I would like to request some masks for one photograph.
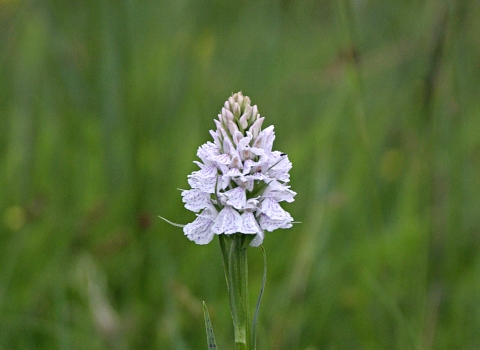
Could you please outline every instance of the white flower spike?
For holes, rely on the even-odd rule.
[[[215,122],[217,131],[209,130],[214,142],[209,142],[199,147],[197,154],[202,162],[194,162],[201,168],[188,176],[188,182],[192,189],[182,191],[183,202],[188,210],[199,212],[195,221],[183,227],[186,237],[198,244],[206,244],[213,240],[215,234],[232,234],[237,233],[254,235],[250,245],[260,247],[264,238],[264,231],[272,231],[279,228],[291,228],[294,219],[278,203],[282,201],[293,202],[296,194],[287,184],[290,178],[288,173],[292,166],[286,154],[278,151],[271,151],[275,137],[273,125],[261,130],[264,119],[258,112],[257,106],[251,106],[250,98],[239,92],[229,97]]]

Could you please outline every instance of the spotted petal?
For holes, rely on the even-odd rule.
[[[291,217],[289,213],[282,209],[280,205],[277,202],[271,198],[265,198],[259,206],[259,210],[272,220],[279,221],[288,220],[286,219],[291,219]]]
[[[289,219],[279,220],[273,220],[267,216],[268,215],[262,213],[258,219],[259,225],[262,230],[266,230],[271,232],[279,228],[283,228],[283,229],[292,227],[292,223],[293,219],[290,217]]]
[[[238,209],[243,209],[245,208],[246,200],[246,196],[245,189],[241,187],[237,187],[235,188],[224,193],[224,194],[227,198],[226,204],[230,205],[235,208]]]
[[[217,215],[217,211],[211,206],[203,211],[193,222],[186,225],[183,230],[188,239],[198,244],[207,244],[213,240],[214,234],[212,227],[214,223],[214,220]]]
[[[183,196],[182,200],[185,204],[185,208],[186,208],[192,211],[197,212],[205,208],[211,203],[210,198],[210,193],[204,192],[199,189],[192,189],[190,190],[186,190],[182,191],[181,195]]]
[[[217,234],[231,234],[239,232],[241,228],[242,221],[239,213],[230,206],[226,206],[221,210],[219,214],[216,218],[214,223],[212,227],[212,231]]]
[[[201,190],[203,192],[214,193],[217,179],[217,168],[213,165],[208,166],[204,166],[201,170],[195,171],[192,174],[188,176],[188,182],[192,188],[196,188]]]
[[[199,147],[199,148],[197,152],[197,156],[201,159],[203,163],[207,165],[211,165],[214,157],[218,155],[219,153],[218,147],[213,143],[212,142],[208,142]]]
[[[271,198],[277,202],[285,201],[290,202],[294,202],[294,197],[297,193],[289,189],[291,187],[281,183],[276,180],[273,180],[269,182],[268,186],[263,193],[261,197],[267,198]]]
[[[222,173],[226,173],[228,171],[231,160],[230,156],[227,154],[222,154],[212,157],[212,160],[217,167],[217,168],[221,170]]]
[[[278,151],[273,151],[268,161],[268,175],[273,178],[275,178],[283,182],[287,182],[291,179],[288,172],[292,169],[292,164],[288,158],[288,156]]]
[[[242,224],[241,228],[239,232],[247,234],[256,234],[261,232],[261,230],[257,222],[253,213],[251,212],[244,212],[241,216],[242,222]]]

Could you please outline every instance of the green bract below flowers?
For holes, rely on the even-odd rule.
[[[194,221],[184,226],[184,233],[191,240],[198,244],[208,244],[216,234],[230,235],[236,233],[252,235],[250,245],[259,246],[263,241],[265,231],[272,231],[279,228],[291,228],[293,220],[289,213],[282,209],[278,202],[293,202],[296,194],[287,184],[289,180],[289,171],[292,165],[286,154],[278,151],[271,151],[275,137],[273,125],[261,130],[264,118],[259,115],[257,105],[251,106],[250,98],[239,92],[230,97],[225,103],[215,123],[217,127],[216,131],[210,130],[214,142],[208,142],[198,148],[197,155],[202,162],[194,162],[201,168],[188,176],[188,182],[192,189],[182,191],[183,201],[187,209],[199,213]]]

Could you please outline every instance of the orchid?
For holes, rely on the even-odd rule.
[[[239,92],[229,97],[215,122],[216,130],[209,130],[214,142],[209,141],[198,148],[197,155],[200,161],[195,161],[199,168],[188,176],[188,183],[191,188],[181,192],[182,199],[186,209],[197,213],[194,221],[185,225],[176,224],[162,218],[173,225],[182,227],[187,238],[200,245],[209,244],[218,234],[221,249],[234,328],[235,350],[250,350],[256,348],[256,325],[259,308],[266,280],[266,256],[263,247],[264,266],[262,283],[252,323],[249,315],[247,246],[258,247],[262,245],[266,230],[270,232],[280,228],[284,229],[292,227],[293,219],[290,214],[281,207],[280,202],[293,202],[296,194],[289,186],[291,163],[286,154],[279,151],[272,151],[275,135],[273,125],[261,130],[265,118],[260,116],[257,105],[251,106],[250,98]],[[208,349],[217,349],[207,306],[203,303]]]
[[[293,218],[278,203],[284,201],[292,203],[296,194],[287,184],[290,180],[289,173],[292,165],[285,153],[271,150],[275,136],[273,125],[261,130],[264,119],[258,112],[257,106],[251,106],[250,98],[240,92],[231,96],[225,103],[215,122],[217,130],[209,130],[214,142],[208,142],[199,147],[197,155],[201,162],[194,162],[201,168],[188,176],[188,182],[192,189],[182,191],[183,201],[187,209],[199,213],[195,221],[183,227],[186,237],[198,244],[206,244],[212,241],[215,235],[229,235],[237,233],[252,235],[250,245],[257,246],[263,244],[264,232],[292,226]]]

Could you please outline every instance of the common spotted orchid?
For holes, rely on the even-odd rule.
[[[251,106],[250,98],[239,92],[229,97],[215,122],[217,130],[209,130],[214,142],[208,142],[199,147],[197,155],[201,161],[194,162],[201,168],[188,176],[188,182],[192,189],[182,191],[183,201],[187,209],[198,213],[196,219],[183,227],[185,235],[197,244],[206,244],[212,241],[215,235],[224,234],[228,235],[236,233],[255,235],[249,245],[256,246],[263,244],[264,232],[292,226],[293,218],[278,203],[284,201],[293,203],[296,193],[286,184],[290,181],[289,172],[293,166],[285,153],[271,150],[275,136],[273,125],[261,130],[264,119],[259,113],[256,105]]]

